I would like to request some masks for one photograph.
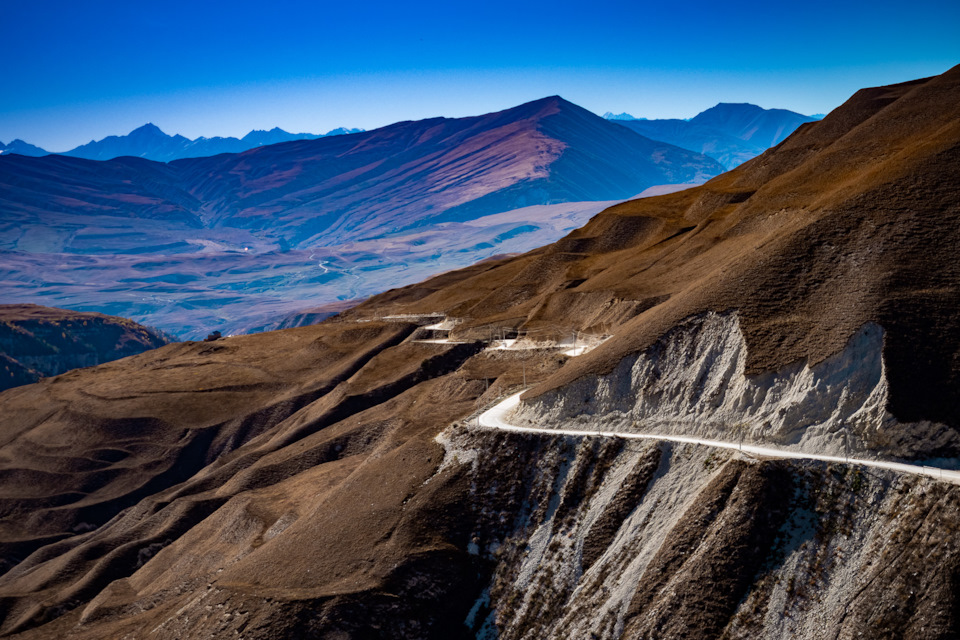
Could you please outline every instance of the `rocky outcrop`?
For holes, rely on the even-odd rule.
[[[585,377],[523,403],[514,416],[519,424],[691,436],[791,448],[822,453],[913,458],[935,457],[960,448],[960,437],[946,425],[927,421],[899,422],[889,411],[889,384],[884,371],[884,331],[876,324],[867,324],[853,336],[843,350],[816,364],[802,363],[757,375],[746,375],[747,348],[736,313],[709,313],[686,319],[643,352],[626,357],[609,375]]]

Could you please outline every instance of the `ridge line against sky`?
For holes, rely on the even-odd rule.
[[[0,142],[19,138],[57,153],[152,122],[171,135],[240,137],[254,129],[321,132],[342,126],[373,129],[399,121],[441,116],[462,117],[497,111],[555,93],[596,113],[624,111],[645,118],[688,118],[720,102],[746,102],[808,114],[829,112],[861,87],[894,83],[941,73],[960,61],[960,2],[809,2],[798,6],[750,2],[733,5],[695,0],[680,7],[623,2],[512,3],[501,0],[466,6],[441,2],[338,4],[277,0],[266,7],[260,2],[155,2],[35,0],[29,3],[0,3],[7,63],[0,70]]]

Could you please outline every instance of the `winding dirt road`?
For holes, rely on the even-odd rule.
[[[737,443],[683,436],[643,433],[608,431],[596,431],[576,429],[559,429],[519,426],[508,423],[506,418],[520,403],[522,391],[508,397],[484,412],[478,418],[479,427],[516,432],[591,437],[618,438],[636,440],[655,440],[704,445],[722,449],[735,450],[758,457],[792,459],[806,459],[859,465],[930,477],[944,481],[960,484],[960,471],[903,463],[861,459],[772,448],[743,443]]]

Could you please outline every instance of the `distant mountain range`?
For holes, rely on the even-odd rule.
[[[39,301],[54,306],[68,305],[129,317],[187,336],[201,337],[214,328],[230,332],[272,323],[276,312],[358,298],[497,254],[523,251],[553,241],[611,202],[631,198],[653,185],[701,183],[723,172],[723,166],[709,157],[631,132],[555,95],[496,113],[460,119],[437,118],[396,124],[368,132],[270,144],[242,152],[160,163],[132,156],[101,161],[55,155],[40,158],[0,155],[0,250],[7,252],[0,269],[7,302]],[[143,136],[161,139],[157,130],[145,129]],[[277,299],[298,307],[279,309]]]
[[[6,145],[0,141],[0,154],[16,154],[34,157],[49,155],[49,153],[43,149],[25,142],[19,139],[15,139],[10,144]]]
[[[717,160],[726,168],[730,169],[761,154],[767,149],[780,143],[802,124],[819,120],[818,116],[807,116],[784,109],[766,109],[747,103],[721,103],[689,120],[673,119],[639,119],[625,113],[617,115],[608,112],[604,117],[645,136],[704,154]]]
[[[646,118],[639,118],[635,117],[630,114],[624,112],[619,114],[615,114],[611,112],[606,112],[602,117],[608,120],[646,120]]]
[[[96,160],[108,160],[124,156],[139,157],[161,162],[167,162],[178,159],[197,157],[205,157],[226,153],[239,153],[256,147],[298,140],[310,140],[331,136],[361,132],[362,129],[337,128],[325,134],[289,133],[279,128],[252,131],[242,138],[227,137],[199,138],[192,140],[180,135],[168,135],[150,122],[124,136],[110,136],[98,141],[93,141],[57,155],[61,155]],[[49,155],[53,153],[19,140],[15,140],[9,145],[5,146],[0,142],[0,153],[6,154],[11,153],[35,157]]]
[[[721,103],[691,119],[645,119],[626,113],[605,113],[602,118],[618,123],[646,137],[706,155],[718,161],[728,170],[754,157],[783,140],[801,124],[823,118],[822,114],[807,116],[784,109],[766,109],[747,103]],[[279,128],[252,131],[242,138],[220,137],[190,139],[180,135],[168,135],[149,122],[124,136],[111,136],[79,146],[60,155],[96,160],[108,160],[125,156],[138,157],[161,162],[187,158],[208,157],[225,153],[239,153],[257,147],[299,140],[312,140],[324,137],[363,132],[362,129],[337,128],[324,134],[290,133]],[[35,157],[49,155],[53,153],[18,139],[7,145],[0,143],[0,154],[16,154]]]

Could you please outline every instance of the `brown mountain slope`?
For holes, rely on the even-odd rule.
[[[127,576],[177,539],[182,546],[167,551],[143,587],[162,600],[206,583],[210,570],[221,575],[237,603],[252,593],[262,613],[268,591],[288,604],[306,600],[342,609],[359,598],[399,589],[414,594],[418,580],[434,581],[459,599],[452,610],[459,612],[477,587],[462,577],[476,573],[475,562],[464,552],[467,522],[443,513],[444,505],[459,498],[463,473],[445,477],[425,487],[444,455],[433,439],[439,427],[473,410],[484,377],[496,378],[510,363],[473,364],[453,374],[479,347],[396,343],[409,335],[413,325],[361,323],[349,326],[328,324],[204,343],[176,344],[149,354],[7,392],[0,399],[16,421],[5,425],[2,538],[8,567],[0,592],[1,633],[27,629],[98,597],[85,619],[97,619],[125,606],[131,590],[112,581]],[[271,622],[277,635],[298,616],[285,604]],[[436,611],[421,612],[426,624],[455,629],[461,620],[435,621]],[[402,605],[435,607],[437,594],[429,591]],[[171,638],[200,633],[174,628]],[[38,396],[53,406],[36,408]],[[150,617],[171,613],[163,606]]]
[[[1,555],[8,564],[18,562],[42,542],[63,538],[99,525],[141,499],[180,482],[330,390],[361,367],[377,351],[404,338],[411,329],[404,325],[377,326],[368,324],[348,332],[321,329],[293,331],[264,346],[262,341],[249,346],[243,337],[208,343],[179,343],[129,361],[111,363],[88,371],[74,371],[26,388],[10,390],[3,397],[6,417],[3,424],[3,509],[0,524]]]
[[[641,400],[628,380],[594,374],[620,371],[639,352],[652,366],[627,372],[700,388],[717,368],[726,380],[741,375],[724,361],[735,319],[743,335],[748,385],[808,375],[800,360],[833,366],[839,354],[858,364],[872,360],[863,338],[882,336],[884,378],[897,417],[943,420],[948,434],[913,442],[915,455],[954,453],[956,261],[960,67],[936,78],[861,92],[822,122],[805,126],[777,148],[698,189],[614,207],[558,243],[525,255],[484,263],[381,295],[320,325],[200,344],[181,344],[0,393],[0,538],[6,563],[0,579],[0,634],[24,638],[547,638],[859,638],[953,638],[960,629],[954,586],[960,582],[960,491],[946,483],[843,464],[761,460],[709,447],[482,430],[469,426],[476,411],[526,383],[534,386],[517,418],[541,424],[623,425],[600,401]],[[572,361],[555,349],[487,350],[469,338],[490,336],[492,325],[563,337],[573,328],[614,337]],[[386,317],[399,312],[444,314],[462,319],[451,332],[461,343],[416,342],[438,318]],[[852,365],[833,377],[810,375],[822,399],[859,371]],[[672,378],[673,357],[695,361],[682,378]],[[793,428],[806,430],[808,414],[796,413]],[[569,417],[550,408],[563,400],[573,409]],[[704,392],[694,409],[720,400]],[[785,384],[769,396],[793,397]]]

